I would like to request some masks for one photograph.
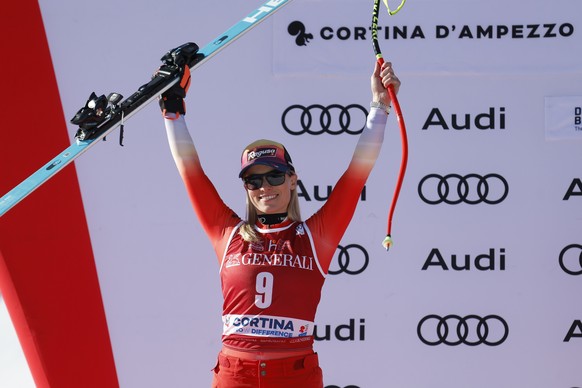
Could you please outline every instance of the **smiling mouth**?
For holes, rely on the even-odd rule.
[[[266,201],[271,200],[277,197],[275,196],[277,195],[265,195],[267,196],[262,196],[261,199],[262,200]]]

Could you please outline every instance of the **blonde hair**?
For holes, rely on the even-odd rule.
[[[258,232],[254,227],[257,220],[257,212],[255,206],[253,205],[247,191],[246,198],[246,219],[239,229],[239,233],[246,242],[256,242],[260,240]],[[287,210],[287,218],[293,221],[301,221],[299,201],[297,187],[291,190],[290,201]]]

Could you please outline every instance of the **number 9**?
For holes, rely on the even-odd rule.
[[[257,293],[255,296],[255,305],[260,308],[264,309],[269,307],[271,305],[272,301],[273,286],[274,278],[272,274],[268,272],[262,272],[257,275],[256,280],[256,289]]]

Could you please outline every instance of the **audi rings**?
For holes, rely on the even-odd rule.
[[[430,174],[426,176],[419,182],[418,189],[418,193],[421,199],[426,203],[432,205],[436,205],[444,202],[450,205],[456,205],[462,203],[473,205],[484,203],[492,205],[498,204],[507,198],[509,187],[507,180],[499,174],[488,174],[483,176],[472,173],[464,176],[457,174],[450,174],[443,176],[436,174]],[[435,180],[437,184],[431,184],[430,180]],[[456,186],[456,190],[451,190],[451,186]]]
[[[288,107],[283,113],[281,119],[284,130],[292,135],[301,135],[305,133],[313,135],[320,135],[325,133],[333,135],[338,135],[345,133],[352,135],[358,135],[365,129],[368,111],[364,107],[358,104],[352,104],[344,106],[337,104],[333,104],[326,106],[315,104],[305,107],[297,104]]]
[[[559,256],[559,264],[563,271],[571,275],[582,275],[582,245],[578,244],[571,244],[562,249]],[[566,254],[571,250],[578,250],[578,262],[576,263],[575,255],[570,255]],[[576,268],[577,265],[580,268]]]
[[[424,317],[419,323],[417,329],[417,333],[420,340],[426,345],[433,346],[444,344],[451,346],[456,346],[462,344],[470,346],[476,346],[482,344],[493,346],[498,346],[506,340],[509,334],[509,327],[506,321],[498,315],[488,315],[484,317],[480,317],[476,315],[468,315],[464,317],[452,314],[443,317],[432,314]],[[428,322],[432,320],[436,321],[436,325],[432,325]]]
[[[363,247],[357,244],[349,244],[344,247],[340,245],[338,245],[339,254],[337,256],[337,262],[340,269],[335,269],[329,268],[328,274],[333,275],[344,273],[351,275],[357,275],[362,273],[368,267],[369,261],[369,254]]]
[[[343,388],[337,385],[327,385],[323,388]],[[348,385],[346,386],[342,387],[344,388],[360,388],[359,386],[353,385]]]

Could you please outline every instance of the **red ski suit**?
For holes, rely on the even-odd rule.
[[[223,297],[223,344],[231,348],[246,350],[291,350],[299,348],[311,348],[313,344],[313,326],[323,284],[334,253],[353,215],[366,181],[378,156],[383,141],[387,115],[383,110],[372,108],[367,120],[367,125],[360,136],[354,153],[348,167],[338,181],[324,205],[304,222],[285,221],[277,225],[255,225],[262,240],[254,244],[244,241],[237,230],[244,221],[224,203],[203,170],[183,117],[172,120],[165,120],[171,150],[195,211],[202,226],[212,243],[219,263]]]

